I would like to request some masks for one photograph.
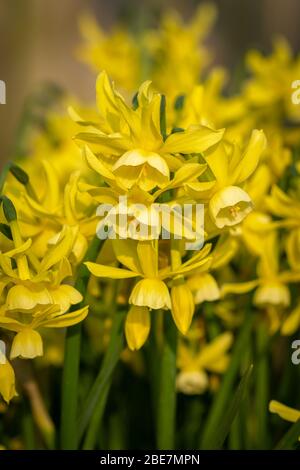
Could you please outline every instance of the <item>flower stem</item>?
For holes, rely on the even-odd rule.
[[[83,411],[79,418],[78,426],[79,432],[79,439],[80,441],[88,427],[86,438],[84,444],[84,450],[92,449],[95,443],[95,433],[97,433],[105,407],[108,394],[111,385],[112,375],[118,363],[125,344],[124,335],[124,322],[127,311],[121,311],[114,314],[110,340],[110,341],[98,374],[83,405]]]
[[[157,435],[157,443],[158,449],[163,450],[168,449],[170,450],[175,448],[175,431],[176,409],[176,360],[177,338],[177,330],[170,313],[169,312],[165,314],[164,322],[165,334],[164,343],[161,360],[159,393],[158,406]]]
[[[160,372],[158,408],[157,431],[157,441],[158,449],[173,449],[175,445],[176,402],[176,364],[177,342],[177,330],[170,311],[164,317],[164,343],[162,349]],[[174,270],[181,265],[180,245],[178,240],[171,239],[171,265]]]
[[[268,404],[270,399],[269,394],[269,365],[268,354],[270,347],[270,336],[266,325],[262,322],[257,325],[256,338],[257,357],[256,368],[256,380],[255,384],[256,388],[255,399],[257,425],[256,430],[256,449],[268,449],[270,444],[269,443],[268,414]]]
[[[78,394],[80,357],[81,335],[81,323],[67,328],[65,344],[65,354],[62,381],[62,396],[61,419],[61,430],[60,434],[61,440],[61,448],[64,450],[76,450],[78,444],[77,427]],[[89,273],[87,269],[83,263],[79,269],[75,288],[83,295],[83,303],[86,295]],[[95,260],[101,248],[102,241],[95,237],[86,254],[85,261],[91,261]]]
[[[77,446],[76,419],[77,414],[78,398],[79,369],[81,336],[81,323],[68,328],[66,335],[64,364],[62,382],[62,399],[61,422],[61,448],[64,450],[76,450]]]
[[[243,325],[236,340],[229,365],[222,381],[221,385],[210,409],[200,444],[200,449],[208,450],[215,448],[215,443],[218,438],[220,423],[222,423],[226,410],[229,405],[233,390],[234,384],[238,375],[242,359],[248,348],[254,320],[254,316],[249,309]]]

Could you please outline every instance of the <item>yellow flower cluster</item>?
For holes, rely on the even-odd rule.
[[[255,51],[250,51],[246,59],[249,75],[236,95],[227,97],[224,92],[226,72],[217,66],[204,74],[210,55],[203,43],[215,14],[213,7],[206,7],[199,10],[192,22],[185,24],[175,15],[165,15],[157,30],[145,30],[138,42],[124,27],[105,34],[91,18],[84,18],[81,25],[85,41],[78,52],[99,73],[96,84],[97,110],[69,103],[69,115],[48,115],[49,129],[32,138],[27,156],[11,165],[1,197],[0,310],[0,331],[7,348],[7,356],[0,352],[0,393],[7,402],[16,394],[14,372],[8,358],[32,358],[43,355],[42,328],[64,328],[86,319],[88,308],[95,313],[106,304],[107,293],[116,282],[115,301],[127,311],[125,333],[129,350],[141,349],[149,336],[152,322],[159,327],[159,318],[170,313],[179,333],[177,390],[187,394],[196,394],[218,388],[218,376],[226,370],[236,330],[242,323],[248,297],[243,294],[254,290],[252,310],[261,313],[259,321],[267,324],[269,334],[291,335],[300,329],[300,305],[298,292],[292,295],[290,284],[300,282],[300,183],[299,170],[300,108],[291,103],[292,82],[300,77],[300,60],[294,57],[284,40],[276,42],[272,54],[266,57]],[[77,273],[96,232],[106,236],[96,259],[84,263],[90,274],[87,299],[74,287]],[[210,336],[205,307],[213,302],[219,330]],[[197,218],[196,207],[201,207],[201,224]],[[93,342],[93,334],[87,320],[87,332]],[[111,319],[113,313],[107,310],[104,319]],[[81,309],[69,308],[84,301]],[[193,208],[190,214],[184,212],[186,206]]]
[[[87,263],[88,268],[92,274],[100,278],[123,279],[140,279],[131,289],[128,300],[131,306],[126,323],[126,336],[130,349],[139,349],[147,339],[150,329],[150,317],[149,310],[170,309],[177,327],[182,334],[186,334],[190,326],[194,312],[194,297],[187,279],[192,276],[191,283],[195,282],[195,276],[207,276],[211,266],[222,261],[226,236],[220,242],[215,249],[208,243],[200,250],[189,256],[182,241],[199,239],[202,233],[191,230],[196,224],[195,217],[185,221],[184,231],[180,234],[179,211],[185,204],[200,205],[203,209],[206,240],[241,223],[252,210],[253,204],[251,197],[245,189],[245,185],[255,170],[266,145],[266,140],[263,131],[253,130],[248,142],[242,146],[224,137],[224,130],[198,124],[192,120],[185,128],[177,126],[168,132],[170,126],[165,121],[165,97],[153,89],[149,81],[141,85],[132,106],[128,104],[110,82],[105,72],[101,72],[97,81],[97,100],[100,118],[95,122],[88,122],[71,110],[71,114],[85,130],[76,136],[88,165],[103,179],[104,186],[87,185],[83,188],[101,204],[109,200],[114,202],[113,210],[119,216],[117,222],[111,222],[119,237],[111,240],[115,263],[121,263],[122,268],[98,263]],[[162,210],[159,214],[154,211],[154,204],[161,200],[165,201]],[[166,221],[170,222],[168,241],[161,237],[163,230],[167,230]],[[129,202],[127,208],[117,201],[124,196]],[[141,229],[136,233],[129,233],[133,223]],[[128,226],[122,227],[124,212],[128,217]],[[111,223],[107,216],[102,219],[102,225]],[[142,226],[153,229],[141,231]],[[196,297],[200,295],[196,288]]]
[[[67,313],[71,305],[75,305],[82,301],[82,295],[71,285],[64,281],[73,275],[71,264],[68,258],[75,243],[76,231],[69,226],[65,225],[63,230],[48,248],[43,257],[39,258],[33,246],[32,239],[23,237],[15,209],[11,201],[6,196],[2,196],[2,206],[5,232],[11,243],[11,248],[0,254],[1,276],[1,293],[0,326],[5,332],[6,346],[10,346],[10,359],[20,358],[31,359],[43,355],[43,343],[41,335],[37,330],[41,328],[63,328],[77,323],[84,319],[89,311],[87,306],[69,313]],[[14,378],[13,370],[7,360],[4,351],[2,351],[0,370],[3,375],[3,397],[7,402],[15,395]]]

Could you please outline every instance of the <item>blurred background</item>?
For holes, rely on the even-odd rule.
[[[171,8],[175,9],[186,18],[190,18],[201,0],[112,0],[50,0],[0,0],[0,79],[5,81],[7,88],[6,105],[0,105],[0,166],[9,159],[14,151],[13,145],[26,98],[44,82],[53,82],[81,99],[94,100],[94,76],[87,67],[76,59],[75,51],[80,43],[80,35],[77,21],[81,13],[89,10],[95,15],[101,26],[108,29],[118,21],[126,22],[130,28],[136,28],[140,25],[155,27],[162,11]],[[234,70],[242,61],[245,51],[251,47],[256,47],[267,52],[271,47],[272,36],[282,34],[289,40],[295,52],[299,51],[300,41],[299,28],[300,4],[299,0],[214,0],[219,12],[217,22],[208,42],[215,52],[214,62]]]

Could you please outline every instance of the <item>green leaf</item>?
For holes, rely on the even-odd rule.
[[[62,381],[62,395],[61,418],[61,427],[60,431],[61,447],[64,450],[75,450],[77,447],[78,437],[76,424],[77,424],[78,393],[81,338],[81,331],[82,325],[80,323],[67,328],[65,344],[65,351],[63,372]],[[79,305],[75,305],[71,307],[70,311],[77,309],[84,305],[88,282],[90,274],[84,263],[88,261],[95,261],[104,241],[95,236],[88,249],[83,263],[79,266],[75,288],[83,295],[83,302]]]
[[[95,446],[96,439],[97,439],[100,426],[105,409],[108,397],[112,382],[112,374],[108,379],[103,387],[103,390],[100,396],[94,412],[90,421],[84,442],[82,448],[84,450],[93,450]]]
[[[10,163],[7,163],[4,167],[0,175],[0,195],[2,195],[4,186],[6,179],[8,173],[10,168]]]
[[[97,425],[92,419],[91,424],[93,432],[97,431],[104,409],[113,372],[118,362],[125,345],[124,332],[124,321],[127,312],[117,312],[114,316],[111,334],[110,341],[97,377],[86,399],[79,419],[79,423],[78,427],[79,431],[79,441],[82,438],[94,413],[96,413],[98,420]],[[90,446],[94,438],[93,439],[90,433],[88,441],[84,444]]]
[[[282,438],[275,448],[275,450],[290,450],[294,449],[300,435],[300,419],[295,423],[293,425]]]
[[[177,329],[175,325],[170,312],[166,313],[164,318],[165,326],[165,336],[161,359],[160,370],[159,396],[158,401],[157,439],[157,445],[159,450],[173,449],[175,445],[175,432],[176,410],[176,360],[177,338]]]
[[[269,375],[270,365],[269,358],[270,336],[266,325],[262,322],[257,325],[256,338],[256,344],[257,356],[254,374],[255,376],[255,402],[256,430],[255,434],[256,438],[256,442],[255,449],[265,449],[269,448],[269,433],[268,424],[269,416],[268,412],[269,394]]]
[[[250,381],[251,373],[252,375],[253,366],[251,364],[243,376],[240,382],[222,421],[219,426],[215,431],[215,436],[211,437],[210,445],[209,449],[221,449],[224,442],[229,433],[234,420],[240,408],[240,406],[245,396],[245,393]]]
[[[233,388],[240,366],[243,356],[248,347],[248,343],[254,319],[254,315],[250,312],[247,317],[242,328],[241,329],[237,338],[229,366],[224,376],[219,390],[215,397],[207,419],[204,431],[200,444],[200,449],[209,449],[214,448],[216,440],[215,436],[216,430],[219,429],[228,406],[233,392]]]

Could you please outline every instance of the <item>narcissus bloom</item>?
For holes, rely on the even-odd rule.
[[[8,219],[11,236],[14,248],[4,253],[0,253],[0,278],[1,294],[5,296],[1,303],[0,310],[0,327],[6,330],[15,332],[10,354],[11,358],[19,357],[32,358],[43,355],[42,338],[37,330],[41,327],[63,328],[77,323],[83,320],[88,312],[88,307],[69,313],[64,313],[73,305],[78,303],[82,300],[82,296],[73,286],[61,283],[73,273],[67,257],[71,252],[74,242],[76,233],[69,227],[65,227],[57,242],[51,247],[42,259],[38,259],[31,247],[31,239],[23,240],[15,209],[9,199],[4,199],[6,206],[4,211]]]
[[[23,237],[32,239],[32,249],[38,258],[44,257],[49,245],[53,245],[64,235],[65,227],[70,227],[70,231],[73,231],[74,239],[72,250],[69,257],[71,262],[76,265],[82,260],[88,247],[88,243],[94,235],[96,227],[96,207],[88,193],[83,193],[78,190],[80,175],[79,171],[71,173],[66,183],[62,185],[59,180],[59,173],[48,160],[43,160],[37,165],[40,169],[39,179],[34,178],[25,186],[13,181],[6,186],[6,193],[12,200],[18,212],[18,221]]]
[[[226,226],[231,226],[239,223],[252,211],[253,205],[250,196],[242,189],[236,186],[228,186],[214,194],[209,203],[210,211],[210,215],[218,228],[223,228]]]
[[[251,107],[260,111],[266,121],[271,122],[282,119],[284,116],[299,123],[300,116],[299,111],[299,107],[293,104],[291,98],[291,83],[300,76],[300,57],[294,58],[291,49],[285,39],[279,37],[274,43],[274,48],[272,53],[268,56],[263,56],[259,51],[253,50],[248,53],[247,58],[247,63],[252,75],[249,80],[245,82],[244,94]]]
[[[250,195],[243,189],[243,185],[255,170],[266,145],[265,135],[262,131],[254,130],[248,143],[243,151],[240,146],[233,142],[222,141],[210,150],[204,152],[204,159],[208,166],[211,173],[209,181],[200,181],[190,182],[186,184],[186,190],[189,195],[197,200],[207,201],[210,216],[212,221],[218,229],[238,224],[251,212],[253,205]]]
[[[208,388],[209,382],[208,372],[220,374],[226,370],[229,362],[229,356],[227,353],[231,346],[233,341],[233,336],[229,331],[220,335],[210,342],[201,347],[198,346],[197,350],[195,352],[195,345],[190,345],[183,343],[180,344],[177,365],[179,372],[176,381],[177,389],[181,392],[189,395],[200,394],[204,392]]]
[[[184,23],[178,14],[171,12],[163,15],[158,31],[145,31],[145,45],[150,57],[150,60],[153,65],[149,72],[153,80],[156,87],[166,93],[169,98],[173,99],[182,94],[191,90],[193,86],[197,83],[201,74],[210,60],[210,53],[204,45],[204,41],[208,33],[212,27],[216,17],[216,8],[211,4],[204,4],[199,6],[192,19],[188,24]]]
[[[44,308],[37,308],[32,315],[27,314],[24,321],[24,315],[15,313],[13,316],[8,314],[0,316],[0,327],[16,333],[13,341],[10,355],[11,359],[18,357],[29,359],[43,355],[43,344],[41,336],[36,330],[43,327],[50,328],[64,328],[75,324],[85,319],[88,313],[88,307],[83,307],[83,308],[73,312],[65,314],[61,314],[59,306],[56,305]]]
[[[146,82],[140,87],[137,97],[138,108],[128,106],[123,98],[112,86],[105,72],[99,75],[97,82],[97,101],[101,120],[97,123],[88,123],[72,112],[74,119],[80,124],[85,126],[89,125],[90,131],[79,133],[76,140],[85,142],[97,156],[99,160],[98,166],[107,170],[107,177],[111,172],[117,177],[123,187],[129,189],[135,184],[145,191],[149,191],[156,187],[162,188],[170,180],[170,172],[178,170],[184,160],[183,155],[203,152],[221,140],[225,130],[215,130],[196,124],[178,132],[163,136],[161,117],[162,96],[154,91],[150,82]]]
[[[257,270],[258,278],[253,280],[240,283],[226,283],[222,286],[221,291],[223,295],[230,293],[242,294],[250,291],[256,289],[253,300],[254,304],[261,308],[275,307],[280,310],[290,305],[290,291],[288,287],[289,283],[299,282],[300,278],[299,272],[287,271],[279,271],[279,249],[277,232],[273,231],[260,240],[261,248],[256,250],[259,255],[259,260],[257,266]],[[280,325],[275,322],[276,328]],[[275,313],[272,309],[271,312]]]
[[[45,257],[41,261],[37,260],[31,250],[31,240],[29,239],[24,243],[20,238],[20,243],[18,247],[4,254],[0,253],[0,266],[3,278],[2,289],[6,288],[6,301],[2,310],[12,313],[16,311],[23,312],[32,312],[38,305],[52,305],[58,303],[62,313],[66,312],[71,305],[78,303],[83,299],[81,295],[73,286],[62,284],[63,280],[72,274],[72,270],[67,258],[71,251],[74,241],[74,232],[66,228],[63,234],[56,244],[51,247]],[[16,237],[21,235],[16,221],[12,226]],[[16,266],[15,268],[13,260],[15,260]]]
[[[145,339],[144,331],[149,331],[144,325],[148,325],[148,309],[168,309],[172,310],[173,317],[177,326],[182,333],[186,333],[191,321],[194,311],[192,298],[190,293],[190,300],[183,310],[179,312],[177,302],[174,306],[174,299],[180,300],[180,305],[184,306],[187,298],[182,298],[182,294],[186,294],[187,287],[179,288],[180,293],[175,287],[176,295],[173,290],[173,309],[171,298],[168,287],[167,281],[173,279],[176,287],[176,279],[182,281],[185,275],[196,270],[207,270],[212,258],[208,256],[211,246],[207,245],[186,262],[173,269],[169,266],[159,269],[158,257],[157,242],[136,242],[132,240],[118,240],[112,240],[112,242],[117,260],[127,268],[120,268],[87,262],[86,265],[91,273],[96,276],[102,278],[125,279],[140,278],[131,291],[128,303],[141,308],[129,311],[129,319],[126,323],[126,336],[129,338],[138,336],[136,332],[139,324],[141,329],[141,337]]]
[[[86,15],[81,18],[80,25],[83,41],[79,49],[79,57],[96,71],[106,70],[119,87],[125,91],[131,93],[135,91],[141,81],[146,78],[151,77],[156,87],[168,96],[172,100],[178,95],[190,90],[198,81],[200,75],[210,60],[210,54],[204,44],[207,35],[211,29],[216,17],[216,9],[211,3],[200,6],[190,22],[186,23],[173,11],[164,13],[156,29],[143,29],[137,35],[120,25],[107,32],[91,17]]]
[[[281,218],[281,222],[277,222],[278,226],[287,228],[289,232],[286,238],[286,251],[290,265],[295,270],[299,270],[300,258],[300,204],[298,194],[291,195],[287,194],[277,186],[273,186],[270,194],[266,199],[266,204],[269,211],[275,216]]]

